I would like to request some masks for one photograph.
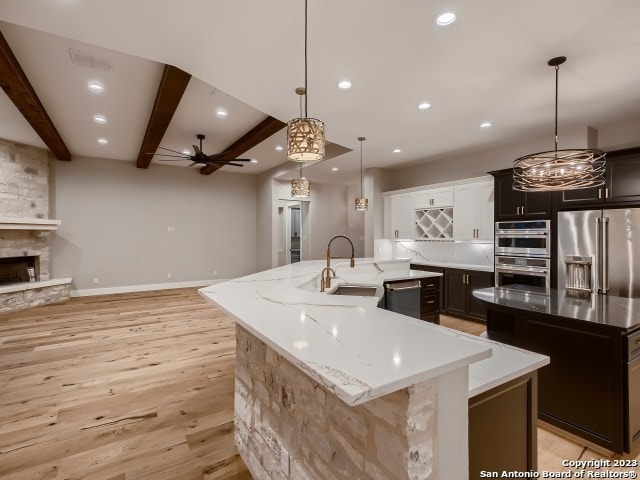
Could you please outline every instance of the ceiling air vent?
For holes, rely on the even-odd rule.
[[[73,49],[69,49],[71,59],[74,64],[78,66],[100,70],[109,72],[112,71],[112,66],[110,62],[107,58],[94,56],[88,53]]]

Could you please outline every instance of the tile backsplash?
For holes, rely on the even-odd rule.
[[[494,260],[494,244],[489,242],[480,243],[472,242],[440,242],[391,240],[387,239],[376,239],[374,243],[375,259],[408,258],[419,261],[445,262],[474,265],[493,266]]]

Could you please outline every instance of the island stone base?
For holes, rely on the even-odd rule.
[[[349,405],[242,327],[237,326],[235,401],[235,439],[238,450],[255,479],[276,480],[289,478],[299,480],[373,479],[377,480],[426,479],[444,478],[438,475],[438,426],[440,422],[437,417],[438,393],[438,378],[353,406]],[[466,437],[465,433],[459,446],[461,476],[455,475],[448,478],[466,478]],[[463,398],[464,408],[466,415],[466,398]]]

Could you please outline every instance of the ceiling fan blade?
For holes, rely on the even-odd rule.
[[[215,160],[219,158],[227,156],[227,153],[223,152],[220,153],[218,153],[205,156],[210,160]]]
[[[188,160],[192,157],[186,155],[182,155],[180,156],[176,155],[162,154],[154,154],[157,156],[169,157],[174,158],[181,158],[187,160]]]
[[[178,159],[158,159],[158,161],[163,162],[175,162],[188,161],[192,159],[188,158],[184,157],[186,158]]]
[[[160,149],[166,150],[171,152],[183,155],[185,155],[181,152],[175,151],[164,147],[157,147]]]
[[[212,161],[210,162],[206,162],[209,164],[213,164],[223,167],[228,165],[241,167],[245,165],[241,164],[235,163],[232,161]]]
[[[191,167],[199,163],[200,162],[195,161],[188,166]]]

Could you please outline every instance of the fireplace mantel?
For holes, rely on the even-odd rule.
[[[52,231],[57,230],[62,220],[50,219],[30,218],[12,217],[0,217],[0,230],[20,230],[43,231]]]

